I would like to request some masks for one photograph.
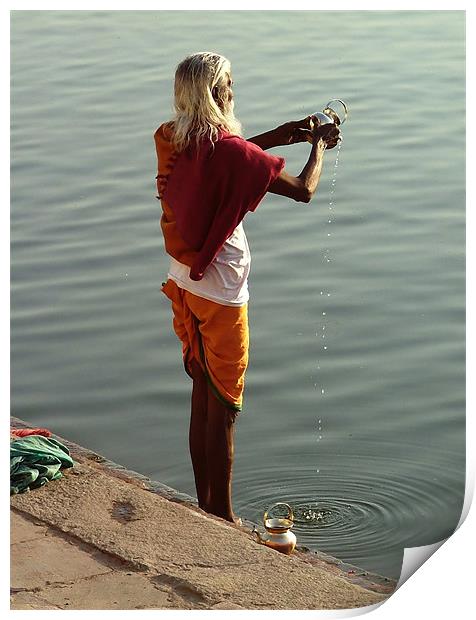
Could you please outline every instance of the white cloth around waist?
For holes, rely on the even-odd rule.
[[[176,282],[178,286],[196,295],[223,305],[232,306],[242,306],[249,301],[248,280],[251,263],[251,255],[243,225],[241,222],[226,241],[213,261],[206,269],[203,278],[198,281],[191,280],[189,276],[191,268],[170,257],[170,263],[168,277]]]

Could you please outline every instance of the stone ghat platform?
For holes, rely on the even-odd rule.
[[[68,447],[76,465],[64,471],[63,478],[48,483],[44,487],[11,497],[11,609],[320,609],[348,609],[379,605],[397,588],[394,580],[372,574],[328,556],[298,546],[292,555],[286,556],[257,543],[251,533],[253,523],[245,522],[241,528],[203,512],[192,498],[120,466],[93,452],[57,436],[52,435]],[[19,428],[33,425],[11,417],[11,425]]]

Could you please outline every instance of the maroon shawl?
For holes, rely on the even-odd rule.
[[[213,144],[208,140],[204,140],[199,148],[192,144],[180,154],[168,178],[163,196],[170,206],[176,219],[177,229],[185,242],[198,253],[190,272],[190,277],[193,281],[202,279],[206,268],[214,259],[226,240],[243,219],[247,212],[255,210],[266,193],[271,183],[278,177],[286,161],[281,157],[269,155],[256,145],[240,137],[221,132],[217,141]]]

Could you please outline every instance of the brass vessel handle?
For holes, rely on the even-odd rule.
[[[344,115],[345,113],[344,119],[339,123],[342,124],[343,124],[347,118],[348,116],[348,108],[344,101],[340,99],[332,99],[327,103],[326,108],[329,108],[331,104],[336,101],[340,103],[343,106],[344,110]],[[330,109],[334,109],[332,108],[330,108]]]
[[[277,502],[271,506],[266,510],[264,514],[263,519],[264,524],[266,524],[266,521],[268,517],[268,513],[274,508],[281,505],[286,506],[288,509],[288,516],[290,520],[294,522],[294,516],[293,511],[290,505],[286,503],[282,502]]]

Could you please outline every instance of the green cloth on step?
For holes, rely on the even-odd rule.
[[[37,435],[30,435],[10,442],[10,494],[22,493],[30,489],[42,486],[49,480],[54,480],[62,477],[60,467],[73,467],[74,462],[69,453],[68,448],[55,439]]]

